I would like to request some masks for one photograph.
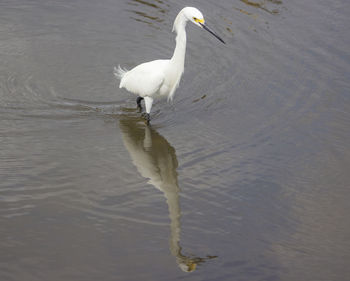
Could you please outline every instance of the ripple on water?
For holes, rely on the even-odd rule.
[[[33,76],[19,77],[12,75],[1,84],[5,90],[1,113],[6,126],[2,126],[2,134],[1,143],[4,152],[1,156],[0,175],[3,181],[0,188],[1,214],[4,218],[27,215],[48,200],[59,200],[64,205],[71,209],[75,209],[96,220],[113,219],[151,225],[166,225],[168,221],[167,217],[155,213],[148,213],[144,211],[152,202],[158,202],[160,197],[159,192],[153,192],[148,188],[139,189],[143,185],[147,185],[143,180],[133,181],[134,172],[128,172],[126,168],[120,166],[116,160],[121,156],[109,157],[102,157],[106,152],[109,156],[116,152],[114,146],[119,144],[113,140],[110,148],[106,147],[106,143],[98,144],[106,134],[99,134],[100,123],[97,128],[95,122],[108,124],[112,124],[111,137],[115,135],[114,122],[126,115],[143,124],[142,120],[134,107],[134,98],[132,102],[132,108],[123,107],[129,102],[96,102],[92,101],[59,97],[52,89],[37,86]],[[128,190],[117,188],[120,174],[129,175],[130,180],[125,182],[129,186]],[[93,181],[89,178],[90,173],[99,174]],[[85,138],[81,139],[80,131]],[[84,162],[87,154],[89,158]],[[92,124],[86,121],[91,120]]]
[[[111,1],[88,4],[78,1],[61,8],[39,3],[19,5],[18,9],[5,9],[1,18],[0,71],[0,217],[4,226],[1,244],[4,248],[1,269],[3,279],[9,280],[33,274],[61,277],[53,268],[73,279],[111,279],[125,275],[128,279],[137,279],[139,272],[146,274],[142,279],[159,280],[158,272],[178,279],[173,267],[187,263],[193,269],[203,259],[184,256],[185,252],[219,255],[219,259],[192,275],[209,280],[253,279],[275,279],[300,280],[300,274],[331,279],[329,271],[340,272],[344,278],[348,253],[346,241],[348,204],[349,130],[348,59],[344,24],[348,17],[340,8],[343,1],[325,3],[272,1],[224,1],[202,4],[207,23],[228,43],[220,45],[206,33],[189,26],[185,73],[172,105],[160,100],[152,109],[152,127],[146,127],[135,108],[135,97],[118,89],[111,71],[117,63],[131,67],[143,61],[170,56],[174,41],[171,18],[178,10],[161,1],[129,1],[115,5]],[[288,278],[288,272],[296,273],[296,278]]]

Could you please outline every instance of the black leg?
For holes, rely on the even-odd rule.
[[[142,113],[142,117],[146,120],[146,124],[149,125],[150,123],[150,118],[151,120],[150,115],[149,113]]]
[[[142,107],[141,102],[143,99],[143,97],[137,97],[136,103],[137,101],[137,107],[139,110],[139,112],[142,112]]]

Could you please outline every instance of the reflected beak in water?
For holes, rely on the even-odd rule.
[[[222,39],[210,29],[209,28],[205,23],[202,23],[198,21],[198,22],[202,28],[209,32],[210,33],[214,36],[220,41],[225,44],[224,40]]]

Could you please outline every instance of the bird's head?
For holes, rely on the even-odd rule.
[[[196,25],[204,29],[210,33],[223,43],[225,44],[225,42],[216,34],[210,29],[208,27],[205,23],[205,21],[203,15],[197,8],[191,7],[186,7],[182,10],[184,17],[185,15],[186,19],[190,21]]]
[[[200,27],[202,27],[202,26],[205,22],[203,15],[197,8],[191,7],[187,7],[183,9],[183,12],[186,18],[190,21],[196,25]]]

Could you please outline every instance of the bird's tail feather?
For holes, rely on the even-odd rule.
[[[126,72],[127,72],[129,71],[120,67],[122,66],[118,65],[118,69],[117,67],[114,67],[114,74],[118,79],[122,79]]]

